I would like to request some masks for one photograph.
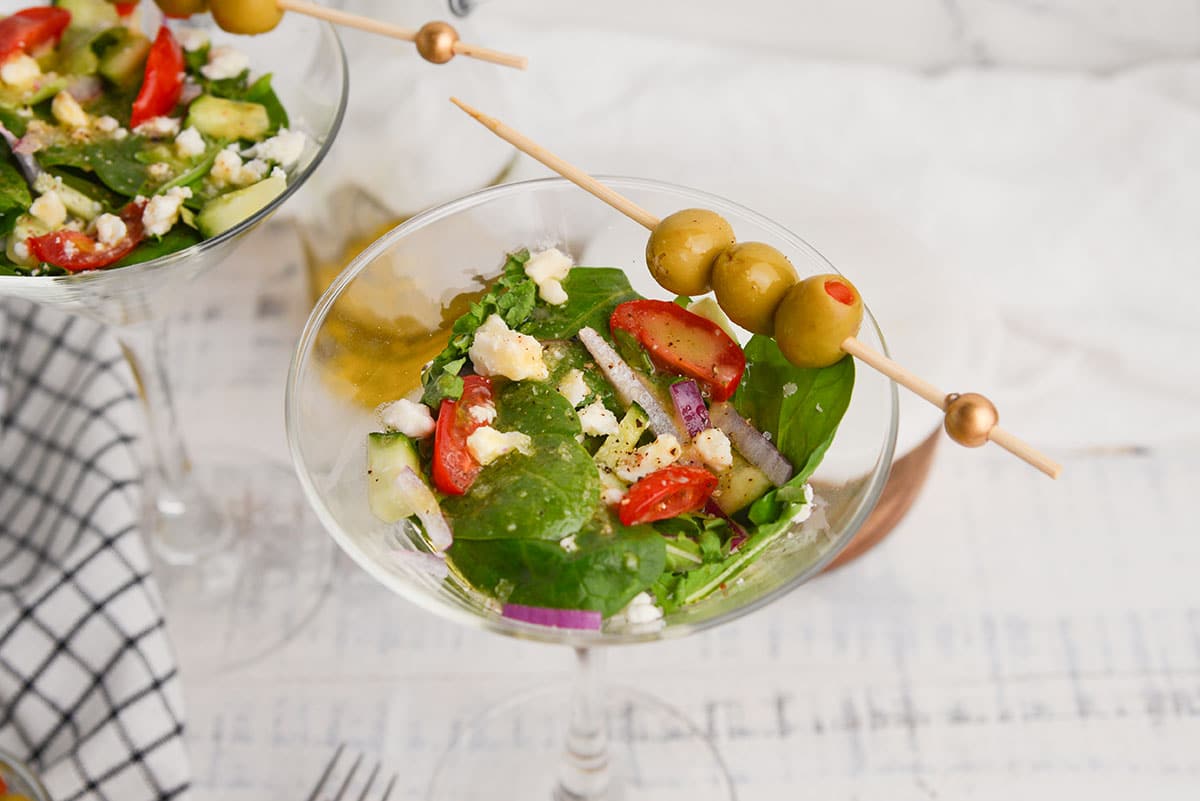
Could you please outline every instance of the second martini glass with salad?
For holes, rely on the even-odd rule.
[[[331,27],[295,14],[266,37],[236,36],[217,30],[206,15],[165,21],[153,3],[110,4],[101,0],[60,0],[55,4],[0,3],[0,132],[7,144],[0,159],[0,293],[58,306],[111,324],[127,353],[147,404],[154,463],[148,485],[151,547],[174,568],[163,583],[169,604],[196,607],[197,619],[227,625],[224,611],[244,575],[268,576],[284,566],[300,609],[310,609],[328,575],[329,554],[295,535],[300,505],[289,497],[292,483],[263,466],[223,464],[211,471],[191,462],[178,423],[166,358],[167,322],[173,308],[186,303],[189,281],[229,256],[246,235],[296,192],[321,161],[333,141],[344,113],[347,77],[342,47]],[[241,661],[261,651],[262,638],[218,648],[221,661]],[[270,507],[241,522],[230,514],[233,503],[253,490],[255,505]],[[278,621],[277,631],[292,631],[298,620]]]
[[[288,385],[288,431],[297,469],[315,509],[338,544],[370,574],[406,598],[451,620],[521,638],[571,646],[579,653],[580,675],[574,688],[534,691],[484,715],[442,762],[430,793],[437,798],[673,798],[731,797],[729,777],[702,734],[671,708],[643,694],[602,686],[595,674],[595,648],[691,634],[756,609],[816,575],[853,536],[876,502],[890,467],[897,429],[895,386],[840,354],[820,353],[821,366],[798,367],[789,360],[821,335],[769,336],[768,314],[793,285],[816,320],[834,326],[843,309],[863,313],[858,293],[804,240],[750,210],[704,192],[645,180],[613,177],[602,182],[648,209],[669,213],[648,250],[645,231],[565,181],[554,179],[495,187],[425,213],[387,234],[360,256],[322,296],[303,335]],[[361,285],[378,286],[403,285],[405,298],[359,347],[383,355],[377,369],[393,383],[392,399],[376,410],[362,406],[341,384],[338,349],[356,346],[336,336],[337,307]],[[555,718],[567,734],[565,752],[504,734]],[[617,709],[661,737],[609,737],[607,725]],[[883,339],[867,313],[858,338],[879,350]],[[707,292],[717,281],[733,287],[718,305]],[[716,270],[694,275],[697,259]]]

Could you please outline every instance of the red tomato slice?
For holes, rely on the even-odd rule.
[[[185,64],[182,48],[167,27],[162,25],[147,57],[143,83],[138,95],[133,104],[130,127],[134,128],[150,119],[169,114],[178,103],[182,93]]]
[[[91,236],[78,231],[62,230],[26,240],[31,254],[42,262],[63,268],[72,273],[101,269],[112,265],[129,255],[145,237],[142,219],[145,203],[131,202],[122,209],[119,215],[125,224],[127,232],[123,239],[113,245],[102,245]]]
[[[55,7],[36,7],[18,11],[0,20],[0,63],[20,51],[27,52],[42,45],[58,41],[71,20],[70,11]]]
[[[619,504],[619,518],[623,524],[629,526],[671,518],[678,515],[702,509],[718,485],[718,478],[710,472],[699,467],[675,466],[659,470],[645,477],[631,486],[627,494]]]
[[[139,4],[139,0],[133,0],[133,2],[116,2],[115,7],[119,17],[123,18],[127,17],[134,12]]]
[[[444,399],[440,408],[435,431],[433,466],[433,479],[438,489],[445,494],[462,495],[469,489],[482,467],[471,454],[467,446],[467,437],[485,424],[474,419],[468,412],[473,406],[493,403],[493,392],[490,379],[482,376],[465,376],[463,393],[458,401]]]
[[[733,395],[745,370],[745,356],[739,345],[714,322],[686,310],[672,302],[653,300],[638,300],[620,304],[609,319],[612,330],[624,330],[632,335],[646,348],[654,362],[663,369],[693,378],[705,386],[714,400],[723,402]]]

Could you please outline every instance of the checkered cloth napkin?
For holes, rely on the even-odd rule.
[[[0,299],[0,747],[25,760],[42,778],[56,801],[148,801],[181,797],[188,787],[189,769],[182,739],[183,704],[174,659],[165,633],[161,601],[150,573],[150,562],[137,530],[140,519],[140,477],[134,437],[143,419],[131,376],[118,345],[97,324],[21,301]]]

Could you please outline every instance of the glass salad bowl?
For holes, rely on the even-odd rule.
[[[871,370],[859,370],[848,410],[823,462],[812,478],[817,509],[804,523],[796,523],[721,591],[666,615],[660,627],[581,630],[534,625],[502,616],[499,603],[458,579],[424,570],[420,561],[396,553],[415,549],[412,526],[383,524],[368,506],[365,440],[377,429],[376,404],[406,395],[418,386],[420,369],[449,341],[449,326],[499,273],[507,252],[555,246],[571,254],[579,265],[620,267],[643,297],[665,298],[644,264],[647,231],[561,178],[497,186],[427,211],[387,233],[341,273],[316,305],[299,343],[289,379],[286,410],[289,441],[297,471],[312,506],[338,545],[378,581],[420,606],[451,621],[523,639],[574,647],[581,672],[571,692],[540,690],[490,712],[446,756],[434,777],[431,798],[670,798],[671,776],[712,766],[712,797],[729,797],[733,790],[719,759],[708,753],[697,761],[695,749],[709,749],[704,737],[675,713],[643,695],[603,687],[594,670],[598,647],[680,637],[735,619],[765,605],[817,575],[848,544],[878,500],[890,468],[897,431],[897,399],[894,385]],[[615,177],[600,180],[655,214],[693,207],[712,209],[729,220],[740,241],[761,240],[782,250],[803,276],[834,271],[816,250],[783,227],[739,205],[699,191],[647,180]],[[637,754],[637,774],[621,769],[630,764],[628,749],[647,743],[607,743],[605,718],[614,707],[660,717],[672,733],[666,754]],[[567,748],[552,754],[513,747],[513,751],[479,748],[480,737],[511,744],[514,720],[529,714],[561,717]],[[883,351],[883,338],[868,312],[859,338]],[[345,317],[369,315],[372,323],[347,331]],[[690,782],[684,798],[704,798]],[[365,360],[375,361],[373,374],[361,368]]]
[[[189,285],[195,278],[232,255],[245,236],[270,217],[302,187],[327,154],[341,125],[348,91],[347,59],[334,28],[299,14],[289,14],[269,36],[238,37],[219,30],[208,15],[196,15],[180,25],[203,29],[214,45],[229,45],[247,56],[253,77],[271,72],[273,88],[290,116],[290,127],[307,135],[300,159],[286,171],[287,189],[246,219],[219,234],[177,252],[135,265],[64,275],[0,275],[0,295],[21,298],[89,316],[111,326],[125,350],[146,403],[152,464],[147,466],[147,529],[153,550],[162,561],[162,585],[170,614],[183,605],[195,612],[188,622],[211,620],[214,626],[227,626],[236,618],[224,613],[246,575],[291,590],[300,609],[311,609],[329,580],[331,550],[311,544],[319,538],[295,538],[298,510],[304,506],[286,465],[267,466],[231,460],[211,465],[191,461],[173,401],[167,354],[168,322],[175,307],[188,304]],[[304,616],[294,608],[266,640],[259,633],[234,642],[222,631],[223,648],[205,647],[204,659],[231,663],[249,660],[277,643]],[[141,3],[139,23],[151,39],[163,19],[153,3]],[[248,517],[241,510],[249,491],[256,505],[272,507]],[[0,1],[0,14],[9,14],[32,3]]]

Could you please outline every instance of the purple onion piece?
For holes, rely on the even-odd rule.
[[[670,391],[676,410],[683,421],[689,435],[694,437],[701,432],[711,427],[708,411],[697,383],[691,379],[688,379],[671,384]]]
[[[705,508],[705,512],[713,516],[722,518],[726,521],[732,532],[730,540],[730,553],[734,552],[748,539],[748,535],[742,527],[721,509],[719,505],[713,500],[709,499],[706,504]]]
[[[729,437],[733,445],[746,460],[762,471],[774,486],[784,486],[794,473],[793,465],[763,435],[747,421],[727,402],[713,404],[711,409],[712,423]]]
[[[602,615],[599,611],[558,609],[506,603],[503,608],[503,616],[510,619],[540,625],[561,628],[587,630],[600,630],[602,622]]]

